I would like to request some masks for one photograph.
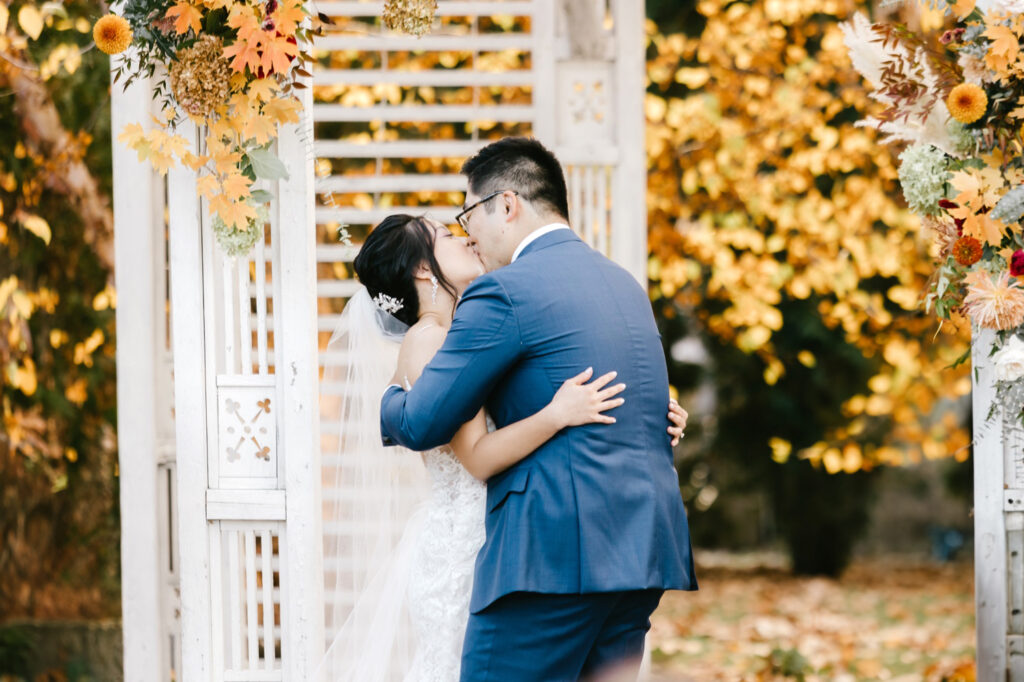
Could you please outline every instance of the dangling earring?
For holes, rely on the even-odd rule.
[[[439,283],[435,275],[431,275],[432,289],[432,303],[436,304],[437,300],[437,294]]]

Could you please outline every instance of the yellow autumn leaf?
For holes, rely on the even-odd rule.
[[[6,32],[9,19],[9,10],[6,4],[0,4],[0,35]]]
[[[696,89],[701,87],[710,79],[710,74],[707,69],[701,68],[681,68],[676,72],[675,77],[676,82],[680,83],[691,89]]]
[[[299,121],[300,113],[302,106],[300,102],[293,98],[275,98],[270,100],[263,105],[263,114],[271,119],[277,124],[294,123]]]
[[[24,33],[34,40],[37,40],[43,29],[44,23],[42,15],[34,5],[30,4],[26,4],[21,7],[18,13],[18,23]]]
[[[23,364],[15,368],[10,378],[13,386],[29,397],[37,391],[38,384],[35,364],[31,358],[25,358]]]
[[[236,172],[227,175],[221,184],[225,193],[231,201],[238,201],[251,195],[250,189],[251,182],[246,176]]]
[[[790,442],[784,439],[777,437],[772,437],[769,441],[769,446],[772,452],[772,459],[778,463],[784,463],[790,455],[792,450],[792,446]]]
[[[51,239],[51,232],[50,227],[46,220],[35,214],[23,214],[20,218],[21,224],[28,230],[44,241],[48,245]]]
[[[963,19],[974,10],[976,4],[976,0],[957,0],[953,4],[951,8],[953,12],[958,18]]]
[[[10,275],[0,283],[0,311],[3,310],[12,294],[17,288],[19,284],[18,278],[14,275]]]
[[[253,98],[266,102],[274,97],[274,93],[279,90],[279,86],[275,80],[271,78],[262,78],[253,81],[249,84],[248,95]]]
[[[191,29],[198,36],[202,28],[202,12],[196,7],[186,0],[179,0],[174,6],[169,8],[164,17],[175,20],[174,27],[175,32],[179,34],[185,34]]]
[[[84,404],[88,396],[87,391],[87,382],[83,377],[76,380],[65,389],[65,397],[74,404],[80,406]]]

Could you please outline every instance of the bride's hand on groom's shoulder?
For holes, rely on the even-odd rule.
[[[561,428],[592,423],[615,424],[615,418],[603,413],[624,404],[624,399],[615,397],[625,389],[625,384],[621,383],[606,387],[618,374],[614,371],[605,374],[586,384],[593,374],[593,369],[589,368],[583,372],[565,381],[554,396],[548,408]]]

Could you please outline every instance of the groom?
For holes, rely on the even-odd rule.
[[[506,138],[481,149],[461,170],[469,179],[465,207],[458,218],[489,272],[475,280],[463,295],[444,345],[409,392],[391,386],[382,398],[381,425],[384,442],[422,451],[444,444],[485,405],[499,428],[543,409],[565,380],[592,366],[595,376],[614,369],[625,386],[625,404],[609,413],[617,422],[565,428],[523,461],[488,480],[485,543],[478,556],[461,672],[462,682],[547,682],[636,674],[650,617],[665,589],[697,590],[686,518],[664,426],[664,405],[669,393],[664,353],[646,292],[629,273],[586,245],[567,225],[567,190],[561,166],[553,154],[533,139]]]

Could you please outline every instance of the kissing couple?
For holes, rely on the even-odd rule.
[[[346,359],[340,408],[339,485],[363,489],[360,519],[371,528],[361,550],[368,556],[348,620],[339,628],[317,673],[318,681],[539,682],[636,679],[651,616],[665,590],[697,590],[687,521],[671,451],[686,424],[686,412],[669,398],[666,359],[647,293],[631,274],[582,241],[568,225],[567,188],[560,162],[537,140],[512,137],[485,146],[462,166],[469,186],[459,220],[465,239],[425,216],[391,215],[371,231],[353,263],[362,288],[347,304],[329,347]]]

